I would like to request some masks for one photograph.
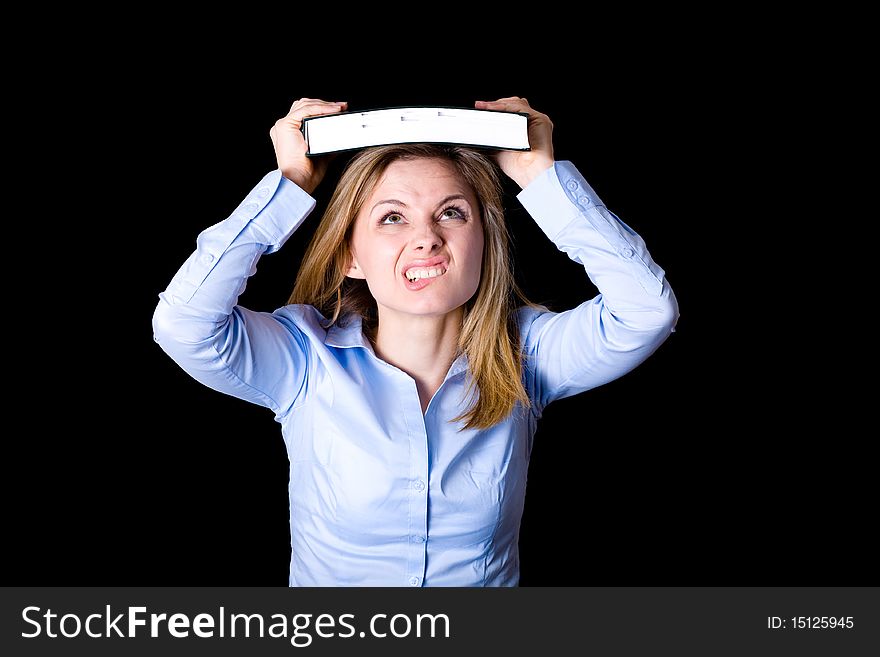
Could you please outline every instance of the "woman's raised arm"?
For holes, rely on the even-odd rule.
[[[309,194],[321,180],[326,169],[326,160],[305,158],[306,145],[299,128],[303,117],[341,111],[346,105],[302,98],[293,105],[289,114],[275,123],[270,132],[279,167],[261,180],[229,217],[199,234],[196,249],[184,263],[160,298],[153,316],[154,339],[167,354],[195,379],[216,390],[271,408],[278,417],[294,406],[307,384],[309,366],[308,311],[300,308],[300,314],[255,312],[235,305],[262,254],[277,251],[312,211],[316,203]]]
[[[477,108],[527,112],[529,116],[529,139],[533,150],[526,152],[498,151],[495,157],[504,172],[523,188],[517,197],[547,236],[574,261],[583,266],[587,275],[601,293],[570,310],[558,313],[522,309],[533,316],[524,322],[524,347],[530,372],[530,393],[540,415],[541,409],[554,400],[570,396],[609,382],[629,372],[651,355],[673,331],[679,315],[678,304],[661,267],[654,262],[642,238],[610,211],[572,163],[553,161],[552,124],[547,116],[532,109],[525,98],[512,97],[490,102],[477,102]]]

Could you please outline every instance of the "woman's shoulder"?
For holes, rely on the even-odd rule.
[[[540,317],[548,313],[553,313],[547,307],[540,304],[521,305],[513,312],[518,326],[522,332],[527,332],[530,326]]]
[[[293,333],[307,338],[315,348],[324,349],[331,347],[366,346],[367,343],[362,331],[362,318],[355,313],[345,313],[333,323],[314,306],[307,304],[289,304],[276,310],[273,315]]]
[[[329,322],[317,308],[309,304],[288,304],[277,309],[272,313],[278,320],[290,327],[291,326],[322,340],[326,337],[327,331],[326,327]]]
[[[525,352],[530,352],[535,349],[546,324],[555,317],[558,313],[541,304],[530,303],[518,307],[515,311],[516,322]]]

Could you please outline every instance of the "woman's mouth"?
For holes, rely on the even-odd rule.
[[[434,266],[436,267],[416,268],[409,269],[404,276],[406,283],[406,287],[411,290],[418,290],[422,289],[438,278],[446,274],[447,270],[442,266]]]
[[[410,268],[405,274],[405,276],[411,283],[421,279],[431,278],[435,278],[446,273],[446,268],[441,265],[440,266],[421,268]]]

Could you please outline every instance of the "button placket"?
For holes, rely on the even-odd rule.
[[[408,492],[408,528],[406,540],[407,561],[405,575],[410,586],[419,586],[423,584],[427,559],[427,543],[424,537],[427,536],[429,479],[428,436],[427,418],[422,414],[421,403],[415,381],[410,377],[400,378],[402,408],[406,429],[410,444],[410,454]]]

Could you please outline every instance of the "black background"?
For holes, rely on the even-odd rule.
[[[271,411],[207,390],[184,373],[153,343],[150,320],[160,293],[192,250],[197,233],[227,216],[275,162],[267,130],[301,96],[348,101],[351,109],[410,104],[473,105],[474,100],[519,95],[553,119],[556,158],[572,160],[610,208],[641,234],[679,299],[681,316],[676,333],[640,368],[613,383],[548,406],[535,439],[520,545],[522,585],[851,584],[860,582],[869,566],[869,461],[848,426],[810,422],[816,410],[800,392],[811,387],[792,316],[811,321],[788,293],[792,282],[767,264],[766,251],[786,248],[766,237],[770,226],[793,219],[767,216],[759,162],[743,118],[760,89],[728,62],[700,59],[699,52],[663,47],[625,64],[616,52],[539,58],[540,65],[498,64],[498,55],[474,53],[468,60],[410,71],[382,59],[343,67],[311,64],[304,56],[245,64],[209,56],[174,59],[170,64],[131,62],[123,77],[100,84],[105,95],[85,113],[91,150],[51,171],[46,194],[64,207],[51,238],[21,275],[33,284],[26,321],[14,329],[40,345],[19,383],[26,423],[7,443],[7,511],[14,557],[8,562],[7,583],[26,585],[286,585],[289,557],[286,453]],[[581,268],[556,249],[518,204],[512,182],[507,197],[518,279],[529,297],[560,312],[597,294]],[[332,185],[328,179],[315,193],[320,206],[279,253],[264,258],[239,303],[267,311],[284,304]],[[51,281],[36,284],[34,270]]]

